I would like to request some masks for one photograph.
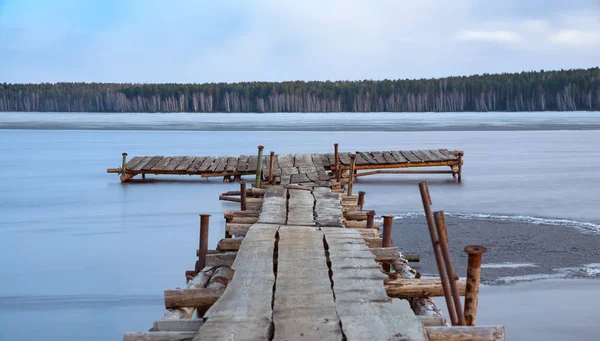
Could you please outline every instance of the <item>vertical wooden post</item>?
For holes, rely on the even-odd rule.
[[[341,179],[341,172],[339,164],[339,154],[338,150],[339,144],[335,142],[334,147],[335,167],[335,173],[336,181],[339,183]]]
[[[125,175],[126,173],[126,169],[125,164],[126,166],[127,153],[122,153],[122,160],[121,175]]]
[[[467,326],[475,326],[478,304],[478,298],[480,278],[480,269],[482,262],[482,254],[488,251],[485,247],[477,245],[469,245],[464,248],[464,251],[468,253],[468,262],[466,286],[464,309],[465,321]]]
[[[247,200],[246,185],[245,181],[241,181],[240,184],[241,209],[240,207],[241,211],[246,211],[247,207],[246,198]]]
[[[392,232],[393,220],[393,216],[383,216],[383,228],[382,247],[392,247]],[[390,264],[388,263],[384,263],[383,266],[384,271],[389,272],[390,270]]]
[[[358,199],[357,203],[359,207],[360,205],[360,210],[363,210],[363,208],[365,200],[365,194],[367,194],[363,191],[359,191],[358,195]]]
[[[464,153],[463,152],[459,152],[458,155],[458,181],[460,184],[462,177],[462,166],[463,162],[462,158]]]
[[[352,190],[354,177],[354,173],[355,161],[356,156],[355,154],[351,154],[350,156],[351,162],[350,167],[350,171],[348,183],[347,195],[350,196],[352,195]]]
[[[232,222],[232,218],[228,216],[228,217],[225,218],[225,238],[231,238],[231,234],[227,231],[227,224]]]
[[[366,213],[367,217],[366,224],[366,228],[373,228],[374,226],[374,221],[375,211],[373,210],[371,210]]]
[[[196,262],[195,271],[198,273],[205,267],[206,263],[206,257],[208,249],[208,242],[209,222],[210,214],[200,214],[200,230],[199,247],[197,255],[198,255],[198,261]]]
[[[274,162],[275,152],[273,151],[270,152],[269,168],[269,172],[268,183],[273,184],[274,174],[273,175],[274,167]]]
[[[262,172],[262,157],[264,146],[260,145],[258,147],[258,152],[257,167],[255,185],[256,188],[261,188]]]

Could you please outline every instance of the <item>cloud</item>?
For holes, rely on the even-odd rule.
[[[583,46],[587,47],[600,46],[600,31],[587,31],[572,29],[566,30],[561,30],[557,32],[550,37],[551,42],[561,45],[572,46]]]
[[[499,30],[497,31],[462,31],[458,33],[457,38],[464,41],[473,41],[488,42],[506,44],[513,44],[518,43],[522,41],[522,37],[518,33],[511,31],[505,31]]]

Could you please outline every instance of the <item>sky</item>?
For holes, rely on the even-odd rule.
[[[260,81],[312,80],[411,79],[478,74],[596,67],[600,64],[600,0],[321,0],[223,1],[181,0],[0,0],[0,82],[27,83],[75,81],[94,82],[163,82],[186,83]]]

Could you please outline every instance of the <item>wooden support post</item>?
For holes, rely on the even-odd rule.
[[[247,207],[246,201],[247,198],[246,185],[245,181],[241,181],[240,184],[240,189],[241,205],[240,210],[242,211],[246,211]]]
[[[209,222],[210,214],[200,214],[200,230],[199,247],[197,255],[198,256],[198,260],[195,267],[196,272],[198,273],[205,267],[206,263],[206,257],[208,250],[208,238]]]
[[[465,321],[467,326],[475,326],[477,313],[480,276],[480,269],[482,262],[482,254],[488,251],[485,247],[477,245],[469,245],[464,248],[464,251],[468,253],[468,258],[467,279],[465,299],[464,309]]]
[[[461,302],[456,282],[457,278],[452,265],[448,244],[447,228],[442,210],[434,213],[435,223],[438,235],[438,240],[442,253],[449,281],[451,291],[458,320],[458,325],[464,326],[466,325]]]
[[[355,154],[351,154],[350,156],[351,162],[350,167],[350,171],[348,185],[347,195],[350,196],[352,195],[352,191],[354,176],[354,172],[356,155]]]
[[[232,222],[233,218],[231,215],[225,215],[225,219],[226,225]],[[231,238],[231,235],[227,229],[225,229],[225,238]]]
[[[365,194],[367,194],[363,191],[359,191],[358,202],[357,200],[357,205],[360,206],[360,210],[362,210],[364,205],[365,199]]]
[[[339,145],[340,144],[336,143],[334,144],[334,148],[335,168],[335,174],[336,180],[339,184],[341,180],[341,172],[339,164],[339,154],[338,149]]]
[[[269,167],[269,172],[268,183],[274,185],[273,181],[275,177],[273,173],[274,171],[274,162],[275,152],[273,151],[270,152]]]
[[[460,184],[462,177],[462,165],[463,161],[462,158],[464,153],[462,151],[458,153],[458,181]]]
[[[367,212],[367,219],[366,228],[373,228],[374,226],[374,221],[375,211],[371,210]]]
[[[125,175],[126,173],[126,167],[125,167],[127,160],[126,161],[128,153],[122,153],[122,160],[121,175]]]
[[[256,188],[261,188],[262,172],[262,158],[264,146],[260,145],[258,147],[258,152],[257,167],[255,185]]]
[[[387,248],[392,247],[392,232],[393,216],[383,216],[383,228],[382,247]],[[384,271],[389,272],[390,272],[390,263],[384,263],[382,266]]]

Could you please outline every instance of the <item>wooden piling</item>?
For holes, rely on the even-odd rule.
[[[392,234],[393,216],[383,216],[383,228],[382,247],[386,248],[391,247],[392,247],[393,242],[392,241]],[[384,263],[383,266],[384,271],[389,272],[390,270],[390,263]]]
[[[270,152],[269,167],[269,172],[268,183],[274,185],[274,181],[275,177],[273,173],[274,171],[274,164],[275,152],[273,151]]]
[[[366,228],[374,228],[374,221],[375,211],[372,210],[367,212],[367,219]]]
[[[464,309],[464,313],[465,321],[467,326],[475,326],[477,312],[481,265],[482,263],[482,254],[488,251],[485,247],[477,245],[469,245],[464,248],[464,251],[468,253],[467,283],[466,287]]]
[[[458,182],[461,183],[462,175],[462,158],[464,154],[462,151],[460,152],[458,152]]]
[[[198,256],[198,260],[195,267],[196,272],[200,272],[204,268],[206,264],[206,257],[208,250],[208,240],[209,226],[209,222],[210,214],[200,214],[200,228],[199,247],[197,255]]]
[[[242,211],[246,211],[247,207],[247,198],[246,185],[245,181],[241,181],[240,184],[240,191],[241,203],[240,210]]]
[[[339,165],[339,154],[338,150],[339,144],[335,142],[334,147],[335,169],[335,173],[336,181],[339,183],[341,180],[341,171]]]
[[[261,188],[262,172],[262,158],[264,146],[260,145],[259,144],[258,149],[257,167],[256,174],[255,187],[257,188]]]
[[[354,177],[355,163],[356,156],[355,154],[351,154],[350,157],[350,171],[348,184],[347,195],[350,196],[352,195],[352,190]]]
[[[357,200],[357,205],[360,206],[360,210],[362,210],[365,202],[365,194],[367,194],[363,191],[359,191],[358,202]]]
[[[127,153],[122,153],[122,160],[121,175],[123,175],[123,177],[126,173],[126,166],[125,168],[127,161]]]

